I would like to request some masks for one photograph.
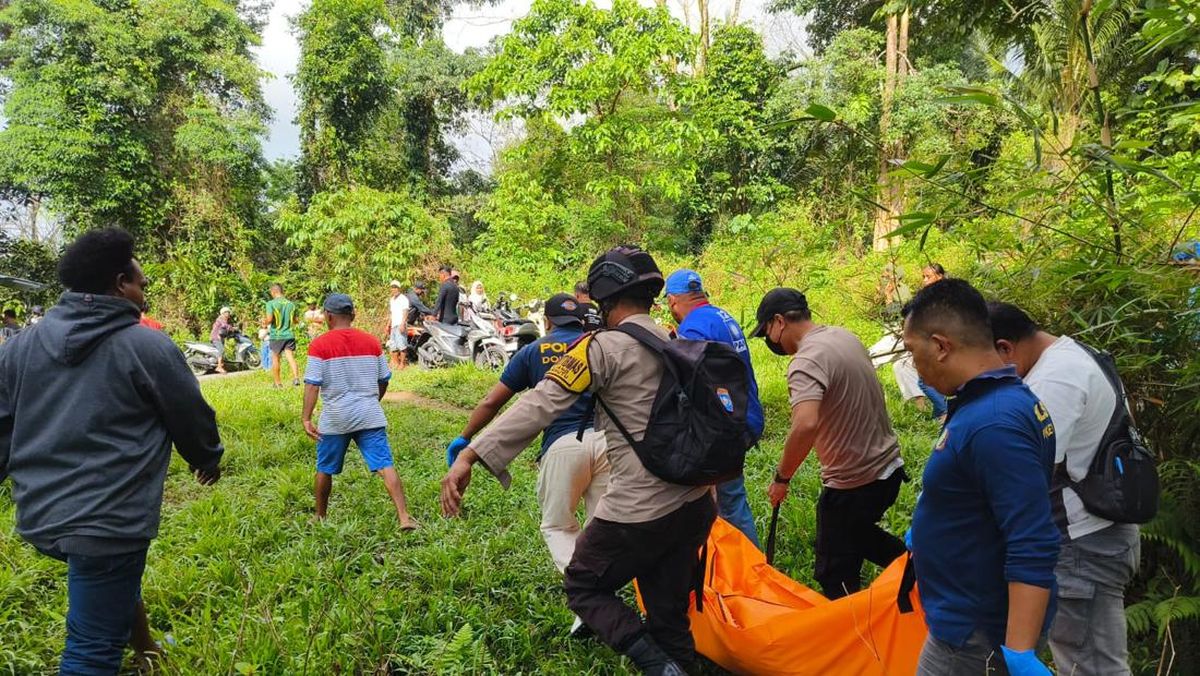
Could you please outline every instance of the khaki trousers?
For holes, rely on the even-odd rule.
[[[610,470],[606,454],[606,443],[604,432],[587,430],[580,441],[574,433],[561,437],[552,444],[539,462],[537,493],[542,516],[540,528],[557,570],[564,572],[572,557],[582,528],[576,512],[582,499],[585,510],[585,523],[590,520],[607,487]]]

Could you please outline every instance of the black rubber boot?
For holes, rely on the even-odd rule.
[[[661,649],[648,635],[643,635],[626,649],[625,653],[643,673],[649,676],[687,676],[687,672]]]

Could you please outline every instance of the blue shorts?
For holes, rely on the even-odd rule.
[[[317,471],[324,474],[333,475],[341,473],[345,456],[351,440],[355,442],[369,470],[373,472],[394,466],[385,426],[343,434],[332,434],[322,433],[317,444]]]

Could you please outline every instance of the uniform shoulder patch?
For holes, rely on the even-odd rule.
[[[570,392],[581,394],[586,393],[592,382],[590,367],[588,360],[588,351],[592,338],[590,334],[578,339],[547,373],[546,377]]]

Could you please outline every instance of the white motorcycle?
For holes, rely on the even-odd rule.
[[[211,343],[195,341],[185,341],[182,346],[187,363],[194,374],[203,375],[216,372],[220,356],[216,346]],[[261,354],[252,341],[237,329],[226,336],[234,341],[233,357],[224,359],[226,370],[236,370],[255,369],[261,366]]]

